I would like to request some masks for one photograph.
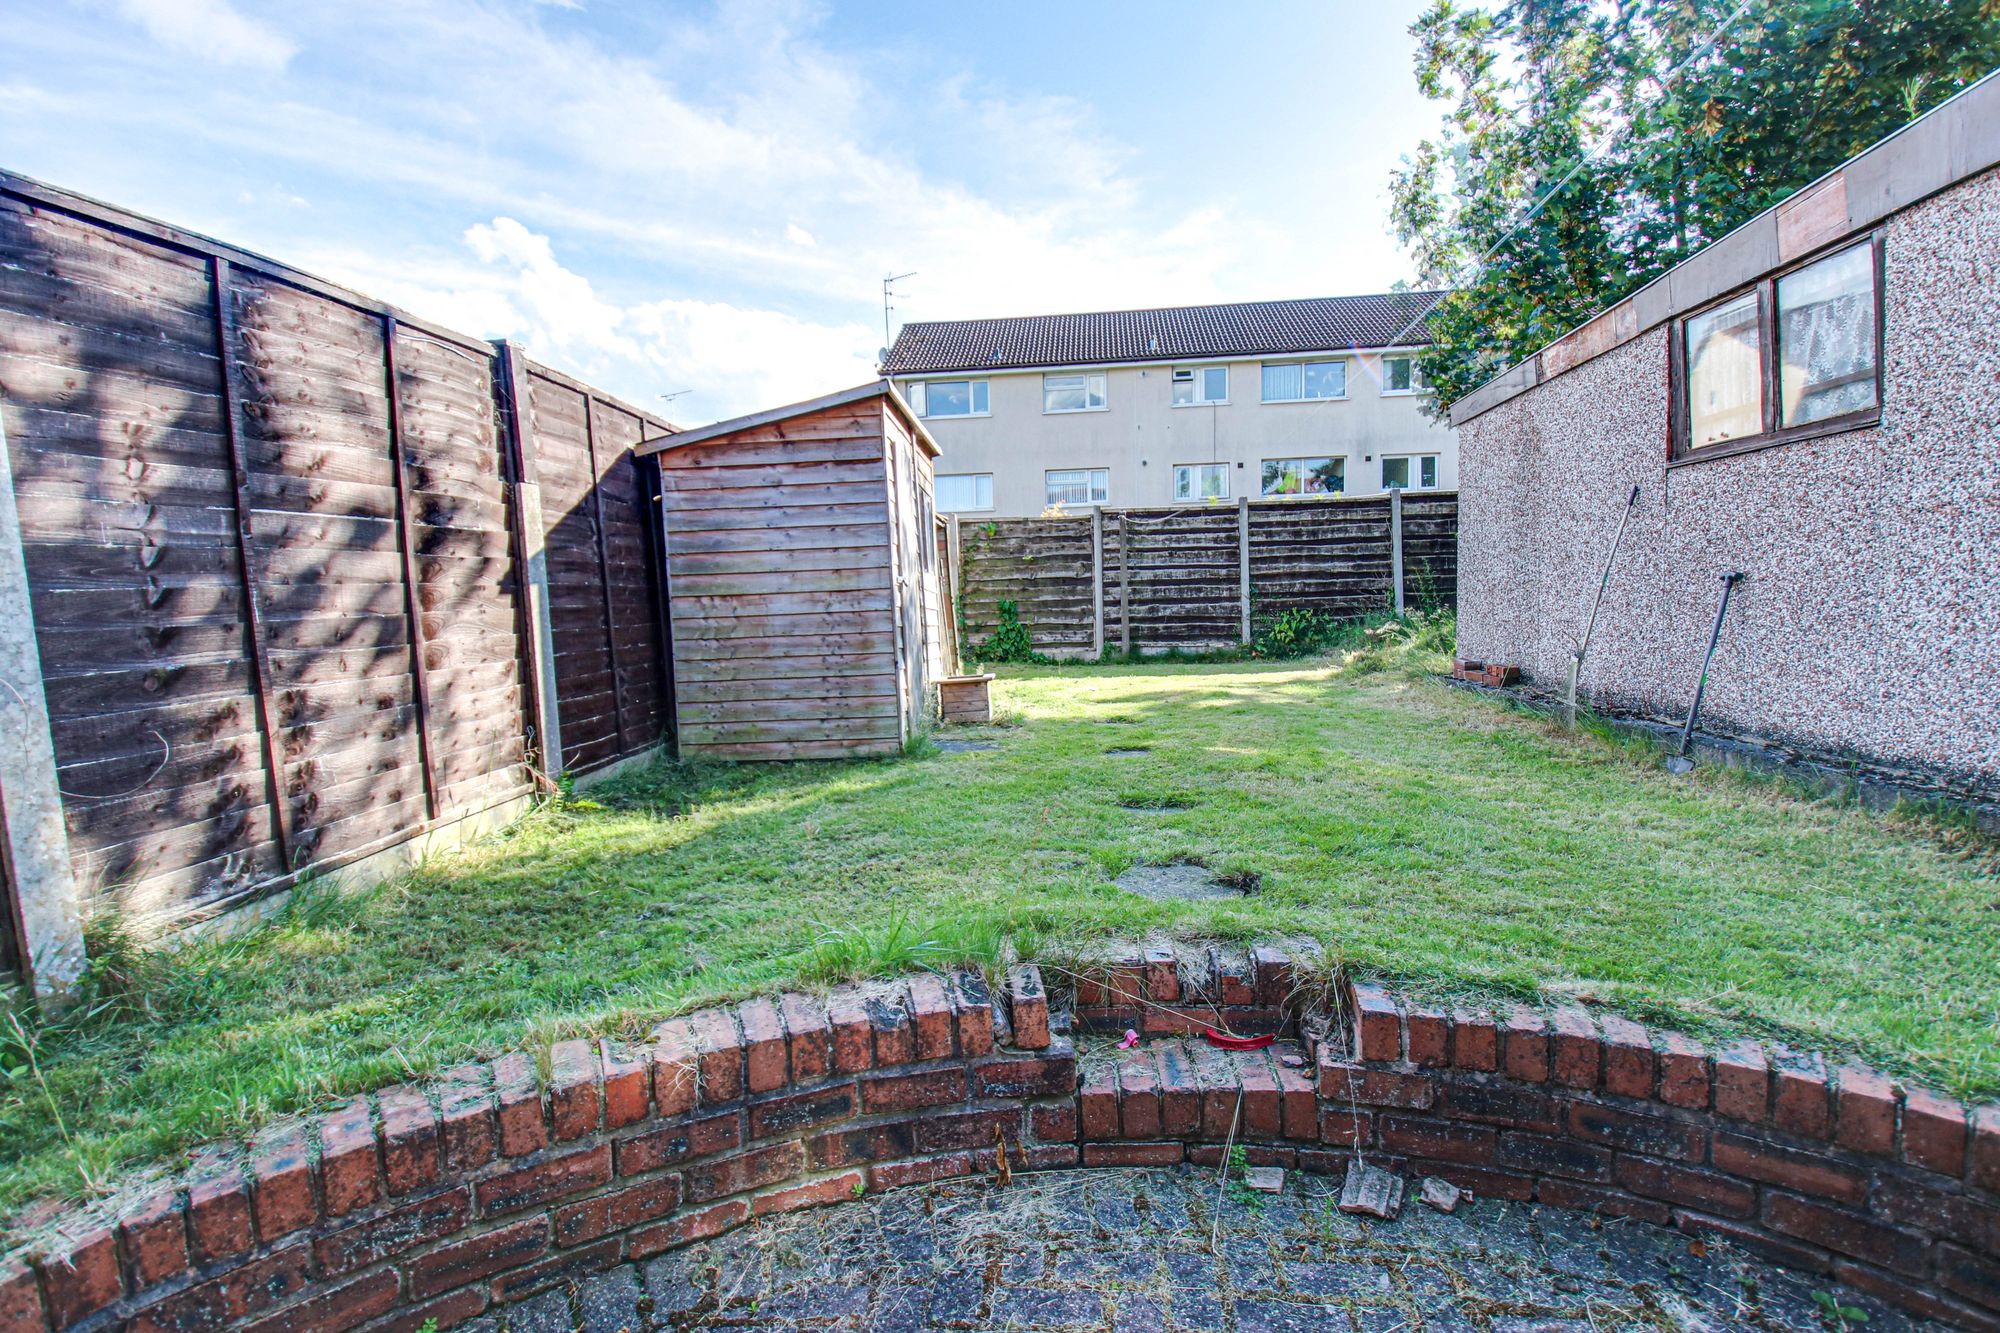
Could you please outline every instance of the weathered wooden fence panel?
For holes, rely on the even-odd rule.
[[[1086,517],[1054,519],[1016,519],[961,523],[961,622],[970,630],[968,646],[988,640],[1002,620],[1001,602],[1012,603],[1019,623],[1030,628],[1037,650],[1054,654],[1083,655],[1092,645],[1092,548],[1090,520]]]
[[[640,502],[639,471],[629,451],[640,439],[664,433],[664,424],[616,404],[594,389],[540,366],[529,366],[529,395],[549,567],[564,767],[584,771],[657,743],[665,730],[665,717],[656,587],[648,553],[649,536]]]
[[[400,441],[410,557],[414,566],[423,691],[438,814],[444,816],[482,806],[505,787],[526,757],[525,694],[517,608],[518,580],[509,531],[509,501],[493,361],[447,342],[399,326],[396,340]]]
[[[1457,494],[1431,492],[1401,495],[1400,548],[1393,535],[1392,496],[1275,501],[1199,508],[1105,510],[1095,525],[1090,515],[960,523],[961,623],[967,660],[974,660],[1001,626],[1000,606],[1011,603],[1035,650],[1057,657],[1086,657],[1097,651],[1205,650],[1238,645],[1244,638],[1246,580],[1253,635],[1285,610],[1304,609],[1343,620],[1393,608],[1399,555],[1407,605],[1452,605],[1456,592]]]
[[[515,799],[530,790],[522,567],[496,346],[421,322],[277,263],[0,174],[0,396],[72,865],[85,900],[164,925],[223,907]],[[641,481],[629,447],[668,426],[553,372],[529,366],[558,644],[568,766],[590,767],[655,744],[664,728],[659,607]],[[0,938],[0,972],[22,945]]]
[[[1457,600],[1457,546],[1459,513],[1456,493],[1445,495],[1404,495],[1403,544],[1406,595],[1413,604],[1456,606]]]

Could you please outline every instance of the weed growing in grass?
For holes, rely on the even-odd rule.
[[[998,624],[992,636],[982,645],[976,647],[972,655],[981,662],[1000,663],[1045,663],[1050,660],[1034,650],[1029,630],[1019,619],[1017,602],[1013,600],[1000,600],[997,605]]]

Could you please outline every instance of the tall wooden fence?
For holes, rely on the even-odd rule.
[[[629,448],[667,423],[492,344],[439,328],[281,265],[23,180],[0,174],[0,397],[76,894],[163,923],[214,910],[518,799],[532,787],[528,764],[586,770],[657,743],[669,719],[649,491]],[[547,730],[561,730],[561,754],[543,753]],[[525,591],[546,583],[546,609]],[[13,944],[0,931],[0,968]]]
[[[1058,518],[958,520],[960,615],[966,657],[974,660],[1002,623],[1002,603],[1010,604],[1036,650],[1054,657],[1091,657],[1110,651],[1209,650],[1249,642],[1280,613],[1299,608],[1342,620],[1405,606],[1452,605],[1456,595],[1457,494],[1425,491],[1364,498],[1299,499],[1170,509],[1109,509]]]

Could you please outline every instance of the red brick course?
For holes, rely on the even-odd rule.
[[[120,1219],[119,1230],[127,1265],[127,1283],[137,1291],[187,1272],[189,1260],[183,1205],[177,1190],[167,1188],[157,1191]],[[0,1317],[0,1329],[8,1326]]]
[[[840,1203],[860,1192],[996,1170],[999,1151],[1014,1168],[1219,1163],[1232,1137],[1253,1163],[1339,1173],[1356,1149],[1395,1169],[1436,1174],[1482,1194],[1659,1223],[1730,1239],[1777,1261],[1845,1279],[1920,1316],[2000,1329],[2000,1108],[1965,1106],[1850,1063],[1831,1071],[1816,1054],[1742,1041],[1714,1055],[1689,1038],[1584,1008],[1445,1009],[1364,984],[1347,997],[1353,1028],[1248,1053],[1217,1050],[1199,1037],[1220,1001],[1229,1026],[1291,1030],[1295,968],[1282,952],[1264,947],[1185,975],[1165,949],[1096,969],[1077,989],[1108,1016],[1133,999],[1184,1005],[1192,1035],[1078,1057],[1032,966],[1011,969],[1000,1017],[978,974],[921,975],[899,985],[840,989],[827,1004],[793,994],[665,1022],[640,1050],[595,1040],[558,1043],[545,1081],[525,1053],[450,1071],[429,1088],[401,1087],[260,1133],[248,1147],[205,1150],[185,1177],[72,1219],[71,1234],[28,1267],[0,1257],[0,1333],[44,1333],[84,1321],[123,1321],[129,1329],[417,1327],[434,1314],[442,1327],[626,1259],[644,1258],[770,1213]]]

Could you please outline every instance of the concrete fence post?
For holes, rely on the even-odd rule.
[[[946,575],[949,587],[949,596],[946,614],[950,622],[950,640],[954,658],[953,674],[962,674],[964,670],[963,618],[964,598],[960,514],[952,513],[946,518]]]
[[[536,467],[536,453],[525,362],[518,349],[510,341],[497,343],[514,477],[513,517],[518,557],[523,666],[527,669],[535,726],[545,775],[552,781],[564,771],[544,521]]]
[[[1238,500],[1239,591],[1240,605],[1240,642],[1245,645],[1252,643],[1252,607],[1250,533],[1250,503],[1248,495]]]
[[[1132,650],[1132,607],[1133,599],[1130,572],[1128,530],[1129,526],[1126,515],[1122,511],[1118,518],[1118,545],[1120,561],[1120,604],[1121,650],[1128,657]]]
[[[1092,658],[1102,658],[1105,650],[1103,540],[1104,522],[1102,506],[1093,506],[1091,514],[1091,562],[1093,631],[1092,646]]]
[[[69,854],[48,710],[44,692],[21,530],[4,427],[0,422],[0,687],[0,825],[0,854],[4,854],[6,887],[0,890],[0,910],[10,910],[24,978],[35,996],[47,1003],[60,1003],[81,976],[85,960],[80,897]]]
[[[1390,536],[1394,605],[1395,614],[1401,615],[1405,609],[1404,553],[1403,536],[1403,490],[1395,489],[1390,492]]]

